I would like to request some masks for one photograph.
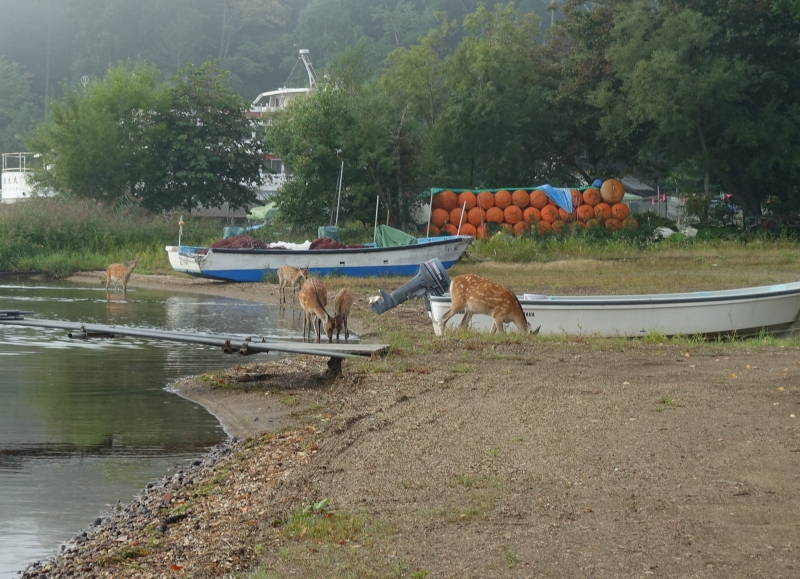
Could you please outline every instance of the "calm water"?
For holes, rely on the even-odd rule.
[[[146,483],[166,474],[169,468],[181,466],[227,437],[216,419],[199,406],[164,390],[176,378],[234,365],[245,361],[210,347],[127,338],[112,340],[70,340],[65,331],[0,326],[0,578],[9,578],[35,560],[45,558],[118,501],[128,502]],[[106,294],[105,290],[53,283],[33,284],[0,284],[0,309],[34,310],[36,318],[125,325],[162,329],[251,334],[275,338],[300,339],[303,321],[295,311],[238,300],[143,290]],[[246,360],[269,359],[264,354]]]

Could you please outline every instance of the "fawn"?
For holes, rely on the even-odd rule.
[[[352,292],[347,288],[341,288],[335,297],[334,304],[334,316],[327,319],[325,323],[325,331],[327,335],[329,343],[331,343],[334,328],[336,331],[337,344],[340,342],[340,332],[344,327],[345,339],[345,343],[348,343],[349,334],[348,323],[348,316],[354,300]]]
[[[122,282],[123,292],[127,292],[127,285],[132,272],[138,262],[138,254],[133,261],[126,267],[125,265],[116,263],[109,265],[106,271],[106,292],[111,281],[114,281],[114,290],[116,291],[120,282]]]
[[[325,308],[327,304],[327,292],[321,281],[312,278],[305,281],[299,292],[299,301],[304,313],[303,337],[305,341],[306,333],[306,328],[308,328],[308,337],[311,341],[312,324],[315,329],[318,343],[320,342],[321,333],[323,321],[327,322],[330,317]]]
[[[279,284],[279,303],[286,303],[285,288],[286,286],[291,285],[293,293],[293,305],[295,302],[295,288],[301,286],[308,274],[308,267],[300,269],[288,265],[284,265],[277,269]]]
[[[520,303],[515,294],[506,288],[492,281],[473,274],[465,274],[453,278],[450,285],[451,307],[442,317],[440,324],[443,333],[447,321],[457,312],[462,309],[467,309],[459,327],[466,327],[474,313],[489,315],[494,319],[491,334],[498,330],[502,333],[505,331],[503,326],[504,322],[513,322],[521,332],[528,333],[532,331],[531,326],[526,319]]]

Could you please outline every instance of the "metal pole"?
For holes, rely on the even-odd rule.
[[[460,235],[460,230],[462,225],[464,221],[464,214],[466,205],[466,201],[465,201],[462,207],[462,212],[459,224],[457,231],[457,235]]]
[[[376,199],[376,206],[375,219],[374,232],[373,239],[373,243],[375,243],[376,239],[377,223],[378,219],[379,201],[379,196],[377,196]]]
[[[341,191],[343,172],[343,168],[344,162],[342,161],[339,181],[338,186],[338,194],[336,214],[336,222],[335,224],[338,228],[338,219],[340,204],[341,195]]]
[[[183,227],[184,223],[183,215],[181,215],[179,221],[179,236],[178,245],[180,248],[181,244],[181,240],[183,231]]]
[[[427,228],[426,233],[426,237],[430,237],[430,229],[432,210],[432,208],[433,188],[431,188],[431,193],[429,207],[429,214]]]

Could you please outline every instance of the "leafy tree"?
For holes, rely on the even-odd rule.
[[[34,98],[30,89],[31,75],[23,71],[18,63],[10,62],[0,55],[0,152],[17,152],[25,149],[23,139],[33,128],[38,111],[34,104]]]
[[[705,191],[721,186],[748,215],[758,215],[766,198],[772,194],[784,199],[793,194],[799,176],[795,160],[800,151],[800,100],[794,91],[800,72],[799,21],[778,16],[765,3],[718,2],[691,0],[663,2],[607,0],[599,3],[606,7],[607,45],[603,54],[608,75],[587,93],[587,100],[601,112],[600,133],[609,143],[631,142],[637,144],[637,153],[626,160],[666,172],[670,167],[699,166],[705,177]],[[586,50],[586,42],[573,37],[580,50]],[[584,20],[598,15],[583,16],[575,12],[571,16]]]
[[[219,72],[210,61],[199,67],[188,66],[167,85],[158,85],[158,71],[154,66],[140,63],[120,64],[110,69],[104,80],[90,83],[85,90],[66,88],[63,100],[52,102],[50,119],[38,128],[30,143],[32,150],[42,155],[44,164],[34,172],[34,182],[40,187],[112,202],[126,195],[150,209],[161,210],[175,207],[218,206],[227,203],[236,208],[254,201],[254,190],[260,182],[260,170],[264,156],[262,144],[244,114],[245,103],[225,85],[226,74]]]
[[[37,128],[29,143],[31,150],[42,155],[43,163],[34,173],[33,182],[39,187],[107,201],[114,201],[131,192],[149,171],[151,156],[147,149],[147,136],[150,129],[149,113],[156,102],[158,90],[158,72],[154,66],[140,63],[122,63],[110,68],[104,80],[91,82],[84,90],[65,86],[63,100],[50,102],[50,118]]]
[[[262,141],[255,133],[254,125],[245,117],[246,103],[226,85],[227,73],[219,71],[210,60],[199,67],[187,65],[164,91],[151,118],[152,126],[146,137],[151,170],[134,190],[143,205],[151,209],[165,209],[179,207],[190,209],[197,206],[218,207],[225,203],[234,208],[243,207],[255,202],[255,190],[261,182],[261,171],[265,154]]]
[[[446,97],[431,132],[423,157],[432,158],[435,154],[442,160],[436,177],[447,182],[468,187],[499,187],[532,182],[542,174],[535,160],[531,158],[532,146],[539,133],[537,119],[544,118],[541,108],[541,87],[532,67],[537,57],[535,40],[538,35],[538,19],[532,14],[521,15],[511,3],[507,5],[498,4],[492,12],[480,4],[475,12],[464,17],[464,37],[444,64],[444,89]]]

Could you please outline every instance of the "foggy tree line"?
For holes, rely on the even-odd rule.
[[[296,68],[298,48],[309,49],[316,68],[323,71],[328,60],[343,48],[356,42],[369,44],[369,61],[376,66],[396,47],[409,46],[436,24],[435,13],[441,11],[456,19],[475,9],[477,2],[470,0],[389,0],[379,3],[369,0],[26,0],[0,0],[0,152],[24,150],[24,136],[45,117],[48,98],[61,98],[64,86],[79,87],[81,76],[94,80],[103,78],[110,67],[118,62],[143,60],[156,66],[163,81],[188,64],[200,65],[209,58],[218,59],[222,69],[229,71],[228,83],[246,100],[252,100],[258,93],[285,85],[304,86],[304,71]],[[546,15],[550,0],[522,0],[516,4],[520,9]]]

